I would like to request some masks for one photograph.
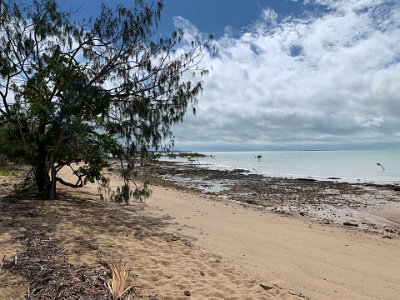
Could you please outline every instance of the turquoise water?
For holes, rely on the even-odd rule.
[[[193,163],[203,165],[208,168],[233,170],[234,169],[246,169],[253,173],[261,174],[269,176],[300,178],[311,178],[319,180],[325,180],[332,177],[339,178],[334,180],[354,183],[356,182],[386,184],[400,184],[400,150],[380,150],[378,151],[292,151],[258,152],[203,152],[207,155],[212,155],[212,157],[202,158],[197,159]],[[179,159],[176,161],[187,162],[187,159]],[[256,158],[257,155],[262,155],[261,159]],[[385,169],[377,165],[379,162]]]

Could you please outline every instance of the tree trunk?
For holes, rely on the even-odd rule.
[[[56,183],[57,181],[56,176],[57,174],[55,168],[54,163],[52,163],[51,168],[51,184],[49,194],[49,199],[53,200],[56,199]]]
[[[48,171],[46,164],[46,148],[44,144],[42,143],[38,143],[38,149],[37,160],[35,168],[35,178],[37,190],[40,193],[44,193],[42,194],[48,195],[49,178]]]

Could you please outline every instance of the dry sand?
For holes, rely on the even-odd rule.
[[[196,244],[225,258],[238,269],[251,275],[263,277],[265,282],[274,283],[284,288],[313,299],[400,299],[400,239],[386,239],[381,236],[333,225],[326,226],[303,219],[284,216],[247,208],[235,203],[220,201],[201,195],[157,187],[154,187],[153,196],[147,202],[149,206],[146,211],[159,216],[169,216],[173,218],[175,230],[194,238]]]
[[[37,223],[53,229],[49,234],[69,251],[68,260],[73,264],[98,265],[100,259],[120,259],[128,265],[138,277],[134,283],[137,288],[137,298],[154,299],[267,299],[400,299],[400,239],[385,239],[380,235],[374,235],[332,225],[324,226],[302,218],[287,217],[246,207],[194,192],[187,192],[175,189],[155,186],[151,197],[144,203],[135,203],[128,206],[99,202],[96,194],[97,188],[93,185],[81,190],[65,189],[66,197],[56,202],[42,202],[31,208],[34,212],[29,219],[15,217],[14,224],[22,228],[28,224]],[[9,238],[22,230],[6,224],[9,217],[0,216],[0,255],[9,254],[20,246]],[[10,289],[22,287],[21,281],[13,284],[9,275],[2,273],[0,280],[0,295],[6,291],[10,296]],[[269,290],[262,289],[260,282],[270,286]]]
[[[135,276],[132,280],[135,287],[135,295],[133,299],[281,299],[299,299],[297,295],[292,295],[289,291],[273,285],[267,290],[260,286],[262,278],[248,275],[237,269],[235,265],[225,260],[225,258],[192,244],[189,237],[175,234],[174,219],[167,216],[157,216],[147,204],[137,203],[128,206],[98,201],[97,186],[89,185],[82,190],[62,189],[62,199],[55,201],[21,200],[17,203],[0,202],[3,213],[0,217],[0,256],[7,255],[8,260],[18,253],[20,247],[16,241],[11,238],[37,227],[46,230],[50,241],[55,241],[69,253],[65,258],[73,266],[84,266],[89,269],[98,269],[101,261],[112,260],[120,260],[130,268]],[[8,270],[3,268],[0,278],[0,300],[22,299],[27,289],[28,283]],[[37,269],[48,269],[49,275],[54,267],[45,263]],[[19,258],[18,265],[23,265],[24,261]],[[2,189],[2,194],[8,192]],[[48,253],[52,256],[58,253]]]

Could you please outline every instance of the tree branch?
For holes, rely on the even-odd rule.
[[[76,184],[70,183],[65,181],[61,178],[60,177],[56,177],[56,180],[62,184],[66,186],[74,188],[78,188],[83,187],[83,182],[80,176]]]

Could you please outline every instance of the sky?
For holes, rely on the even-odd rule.
[[[395,0],[183,0],[166,0],[158,34],[164,34],[178,28],[183,29],[187,36],[215,36],[214,45],[218,51],[217,56],[206,56],[201,63],[211,72],[204,79],[204,91],[199,99],[196,117],[188,113],[183,123],[173,126],[175,149],[200,151],[257,150],[301,150],[380,149],[400,149],[400,1]],[[64,9],[77,8],[77,16],[88,16],[98,9],[100,1],[88,0],[84,2],[72,0],[59,2]],[[129,5],[127,0],[112,1],[106,0],[105,4],[114,5],[118,3]]]

